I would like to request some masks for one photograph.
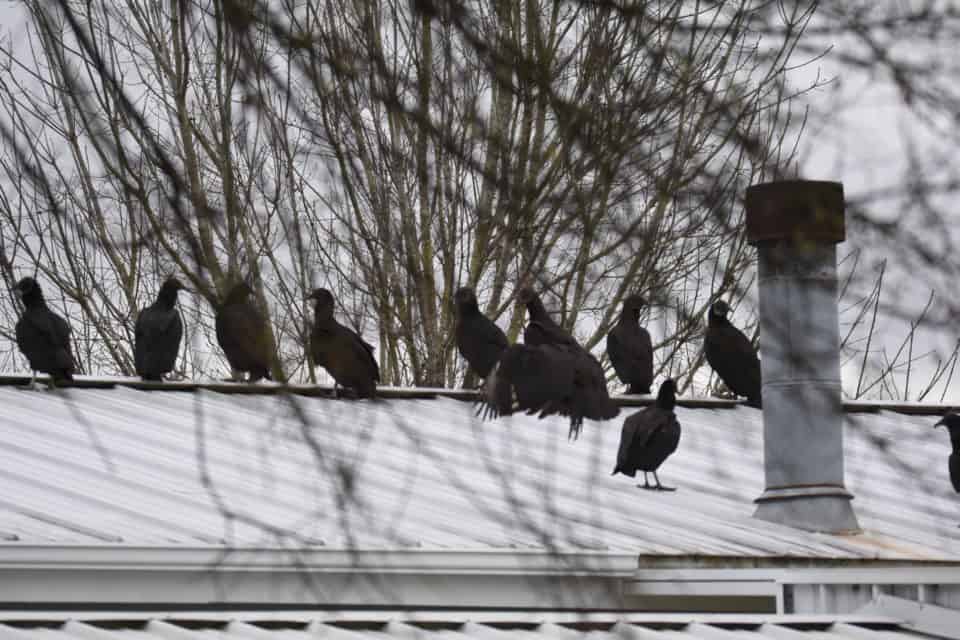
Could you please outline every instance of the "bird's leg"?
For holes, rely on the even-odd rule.
[[[339,385],[335,380],[333,387],[333,399],[338,399],[338,389]]]
[[[648,479],[648,472],[644,471],[644,484],[642,485],[637,485],[638,488],[642,488],[646,490],[649,490],[653,488],[652,485],[649,484]]]
[[[656,471],[652,471],[656,482],[654,489],[660,491],[675,491],[677,487],[670,487],[662,485],[660,482]]]

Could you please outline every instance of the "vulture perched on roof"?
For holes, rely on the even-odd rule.
[[[376,384],[380,379],[379,367],[374,357],[372,346],[365,341],[353,330],[340,324],[334,317],[334,297],[328,289],[315,289],[308,298],[315,301],[315,320],[311,335],[311,354],[315,364],[324,367],[335,380],[335,392],[337,385],[355,390],[358,397],[371,398],[376,395]]]
[[[727,319],[729,308],[727,304],[721,300],[712,305],[708,314],[708,325],[705,337],[705,353],[707,361],[720,378],[734,394],[746,397],[748,406],[761,408],[761,366],[756,350],[750,340]]]
[[[569,345],[547,344],[536,345],[516,344],[508,348],[485,381],[481,396],[485,415],[495,417],[521,411],[544,418],[548,415],[560,415],[570,419],[569,438],[578,437],[584,419],[603,420],[615,417],[620,410],[596,384],[594,363],[585,357],[582,349]]]
[[[570,421],[569,437],[578,437],[584,419],[602,420],[611,419],[619,413],[619,409],[609,397],[601,365],[594,356],[576,342],[573,337],[550,318],[538,296],[528,288],[523,288],[518,296],[519,302],[526,305],[530,315],[530,322],[524,331],[525,342],[508,347],[486,380],[481,397],[487,416],[508,415],[518,409],[542,417],[554,414],[568,417]]]
[[[223,350],[232,369],[242,372],[249,372],[248,382],[256,382],[263,378],[272,380],[271,372],[272,356],[266,318],[249,298],[253,292],[249,284],[244,281],[230,288],[222,305],[217,309],[215,320],[217,340]]]
[[[940,420],[934,427],[943,426],[949,431],[952,447],[952,451],[948,460],[948,466],[949,474],[953,487],[956,492],[960,493],[960,415],[953,413],[949,413]]]
[[[39,284],[32,277],[25,277],[15,285],[14,290],[20,298],[25,308],[16,325],[15,329],[17,344],[20,350],[27,358],[33,373],[34,380],[38,371],[49,374],[54,385],[64,381],[72,381],[75,368],[70,339],[71,330],[66,320],[48,308]]]
[[[624,300],[622,311],[617,322],[607,336],[607,352],[612,365],[620,380],[628,386],[626,394],[649,394],[654,377],[653,362],[653,347],[649,332],[638,324],[641,309],[646,303],[640,295],[631,295]]]
[[[142,379],[152,381],[162,381],[164,375],[174,369],[183,333],[183,325],[176,305],[178,292],[185,288],[174,276],[164,280],[155,303],[141,310],[136,320],[134,354],[136,372]]]
[[[481,313],[474,291],[466,286],[455,291],[454,297],[456,318],[455,335],[458,350],[473,371],[482,378],[486,378],[509,345],[506,335],[495,323]]]
[[[648,489],[670,491],[675,489],[661,484],[657,475],[658,468],[677,448],[681,434],[681,428],[674,412],[676,401],[674,380],[668,379],[661,384],[655,404],[648,407],[628,417],[623,426],[616,464],[612,474],[622,473],[633,478],[638,470],[644,472],[644,483],[641,488]],[[648,482],[647,473],[653,473],[656,484],[652,485]]]

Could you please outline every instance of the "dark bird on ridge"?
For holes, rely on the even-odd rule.
[[[136,372],[142,379],[152,381],[162,381],[164,375],[174,369],[183,333],[182,321],[176,306],[178,291],[185,289],[178,279],[171,277],[165,280],[161,287],[156,300],[153,304],[141,310],[136,320],[134,354]]]
[[[761,408],[761,366],[756,350],[750,340],[727,319],[729,307],[722,299],[712,305],[708,314],[708,326],[706,332],[704,346],[707,361],[720,378],[733,393],[747,398],[747,406]]]
[[[66,320],[48,308],[39,284],[32,277],[24,277],[14,287],[25,308],[16,325],[15,330],[18,347],[27,358],[33,372],[32,387],[38,371],[49,374],[54,385],[64,381],[72,381],[76,369],[70,339],[71,330]]]
[[[645,300],[640,295],[630,295],[624,301],[622,311],[617,322],[607,336],[607,352],[613,367],[621,381],[628,386],[626,394],[649,394],[654,376],[653,347],[649,332],[638,324],[641,309],[645,304]]]
[[[960,415],[955,413],[951,413],[944,416],[934,427],[943,426],[949,431],[952,447],[952,451],[948,460],[948,466],[951,482],[955,491],[960,493]]]
[[[456,317],[455,336],[458,350],[473,371],[482,378],[486,378],[509,345],[506,335],[498,326],[481,312],[474,291],[468,287],[462,287],[455,292],[454,297]]]
[[[232,369],[241,372],[249,372],[248,382],[253,383],[265,378],[272,381],[271,369],[272,357],[266,318],[249,298],[253,292],[249,284],[241,281],[229,290],[224,301],[217,310],[215,320],[217,339]]]
[[[326,289],[315,289],[308,298],[315,301],[315,320],[311,335],[311,353],[314,363],[325,368],[335,380],[334,392],[337,385],[352,389],[360,398],[373,398],[376,394],[376,383],[380,381],[380,371],[374,356],[374,348],[353,330],[340,324],[334,317],[334,296]]]
[[[676,401],[674,380],[668,379],[661,384],[655,404],[648,407],[626,418],[622,430],[616,465],[612,474],[622,473],[634,478],[637,470],[644,472],[644,489],[672,491],[676,488],[663,486],[658,479],[657,470],[666,459],[677,449],[681,434],[681,428],[674,412]],[[656,484],[652,485],[648,482],[648,473],[652,473]]]
[[[578,437],[584,419],[605,420],[617,416],[620,410],[609,397],[602,368],[598,360],[550,318],[538,296],[529,287],[519,291],[518,302],[527,306],[530,318],[524,334],[524,343],[508,347],[486,380],[481,400],[485,405],[485,414],[489,416],[506,415],[518,410],[543,417],[554,414],[570,418],[569,438]]]
[[[579,347],[561,344],[544,344],[536,345],[516,344],[508,347],[485,381],[481,394],[482,412],[485,417],[495,417],[521,411],[544,418],[549,415],[559,415],[570,418],[569,438],[578,438],[584,419],[603,420],[614,418],[620,410],[604,392],[597,389],[593,364]]]

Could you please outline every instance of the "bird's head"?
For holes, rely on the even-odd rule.
[[[710,309],[710,315],[716,317],[721,318],[725,318],[729,312],[729,307],[726,302],[722,300],[719,300],[713,304]]]
[[[26,303],[30,298],[38,298],[42,300],[42,294],[40,286],[34,278],[30,277],[25,277],[16,283],[13,289],[16,294]]]
[[[163,283],[161,288],[166,291],[174,292],[174,293],[182,290],[186,290],[186,288],[175,276],[170,276]]]
[[[253,290],[250,284],[245,281],[241,281],[233,286],[228,292],[226,298],[225,303],[235,303],[242,302],[248,299],[249,296],[253,294]]]
[[[334,298],[331,292],[324,288],[314,289],[307,297],[307,300],[314,301],[319,306],[333,306],[334,302]]]
[[[640,294],[630,294],[623,302],[624,311],[629,313],[629,314],[634,320],[638,320],[642,309],[646,305],[646,301]]]
[[[952,435],[956,433],[960,436],[960,414],[954,413],[948,413],[939,421],[934,426],[934,428],[941,426],[945,426]]]
[[[528,305],[538,299],[538,296],[532,288],[528,286],[523,286],[517,294],[517,302],[522,305]]]
[[[455,292],[453,297],[455,305],[458,308],[466,306],[478,306],[477,298],[474,291],[469,287],[461,287]]]
[[[673,410],[676,404],[676,386],[674,380],[667,378],[661,385],[658,392],[656,403],[657,406],[664,409]]]

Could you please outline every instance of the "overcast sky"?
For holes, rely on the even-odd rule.
[[[804,178],[842,181],[848,197],[899,181],[905,166],[906,139],[919,140],[929,147],[931,154],[948,156],[953,148],[943,148],[951,142],[928,135],[901,105],[890,83],[883,77],[841,70],[836,60],[846,43],[836,41],[834,52],[794,73],[796,86],[804,85],[817,75],[832,81],[802,98],[815,107],[839,104],[844,106],[828,120],[810,120],[802,146],[805,159],[800,172]],[[896,304],[906,311],[921,307],[934,283],[924,283],[909,267],[891,268],[885,293],[885,303]],[[22,6],[9,0],[0,0],[0,33],[6,42],[13,41],[16,48],[23,46],[25,20]],[[915,351],[931,348],[947,353],[956,339],[955,331],[923,331]],[[886,346],[894,350],[906,333],[907,322],[888,316],[880,333]],[[866,253],[866,264],[875,263],[886,257],[898,264],[897,256],[874,251]],[[947,391],[946,400],[960,401],[960,379]],[[839,255],[843,256],[859,243],[855,237],[840,246]],[[845,384],[849,387],[852,382],[845,374]],[[939,400],[938,394],[927,400]]]

